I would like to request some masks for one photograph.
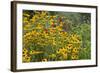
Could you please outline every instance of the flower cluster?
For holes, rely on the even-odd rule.
[[[22,59],[23,57],[23,62],[30,62],[31,57],[29,56],[28,51],[25,47],[23,50],[23,54]]]
[[[52,15],[48,12],[44,11],[34,11],[34,15],[32,16],[28,15],[30,14],[24,13],[23,14],[23,62],[36,62],[43,61],[41,62],[51,61],[68,60],[76,60],[80,59],[79,54],[81,50],[82,40],[82,38],[78,34],[71,32],[69,32],[69,24],[71,24],[70,20],[68,20],[66,16],[60,16],[56,14],[57,15]]]

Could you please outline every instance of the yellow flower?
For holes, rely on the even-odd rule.
[[[41,60],[43,61],[41,62],[45,62],[49,61],[45,58]]]
[[[67,51],[67,49],[63,48],[62,47],[62,52],[66,53]]]
[[[42,14],[40,15],[44,16],[48,13],[46,11],[42,11]]]
[[[79,51],[79,49],[75,47],[76,48],[73,48],[72,52],[74,53],[78,53]]]
[[[62,54],[62,55],[67,53],[67,49],[63,48],[59,49],[56,51],[56,53],[61,54]]]
[[[55,29],[51,28],[49,28],[50,32],[50,34],[53,34],[57,31]]]
[[[31,58],[32,57],[26,56],[28,57],[23,57],[23,62],[30,62]]]
[[[72,49],[73,48],[69,48],[67,49],[69,54],[70,52],[71,54]]]
[[[68,53],[71,53],[73,46],[73,44],[69,44],[66,46]]]
[[[27,54],[28,52],[28,51],[25,47],[23,50],[23,54]]]
[[[81,40],[80,42],[77,38],[76,41],[77,43],[81,43]]]
[[[63,48],[60,49],[55,52],[60,55],[61,55],[61,58],[66,59],[68,58],[67,49]]]
[[[44,31],[43,34],[43,35],[45,38],[49,38],[49,34]]]
[[[29,32],[25,34],[24,37],[30,36],[31,34],[31,32]]]
[[[63,39],[64,40],[66,40],[68,37],[66,36],[68,36],[67,32],[61,31],[60,30],[59,34]],[[65,38],[66,38],[66,39],[65,39]]]
[[[73,44],[68,44],[67,46],[68,50],[69,48],[73,48]]]
[[[36,29],[43,29],[43,27],[40,23],[38,24],[37,25]]]
[[[34,29],[31,33],[33,35],[35,35],[37,33]]]
[[[73,60],[77,60],[79,58],[78,55],[71,55],[71,59]]]
[[[62,28],[58,26],[56,26],[56,28],[58,31],[62,31]]]
[[[58,54],[60,54],[60,51],[58,50],[55,52]]]
[[[27,57],[28,55],[27,54],[23,54],[22,58],[23,57]]]
[[[38,18],[39,19],[38,15],[34,15],[31,20],[34,24]]]
[[[72,34],[71,37],[71,43],[81,43],[79,36],[75,34]]]
[[[66,54],[63,54],[63,58],[66,59],[68,58],[67,52]]]

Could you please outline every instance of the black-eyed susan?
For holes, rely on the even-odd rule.
[[[72,52],[75,53],[79,53],[79,48],[76,48],[76,47],[72,49]]]
[[[23,54],[22,57],[27,57],[29,55],[27,54]]]
[[[55,52],[58,54],[60,54],[60,49],[59,49]]]
[[[63,53],[63,58],[66,59],[68,58],[68,54],[67,53]]]
[[[67,49],[63,48],[59,49],[55,52],[58,54],[63,55],[67,54]]]
[[[67,48],[73,48],[73,44],[67,44]]]
[[[61,50],[61,52],[66,53],[67,53],[67,49],[63,47]]]
[[[73,60],[77,60],[79,58],[78,55],[71,55],[71,59]]]
[[[25,47],[23,50],[23,54],[27,54],[28,52],[28,51]]]
[[[73,46],[73,44],[69,44],[66,46],[68,53],[71,53]]]
[[[41,62],[47,62],[48,61],[47,58],[45,58],[41,60],[43,61]]]
[[[23,57],[23,62],[30,62],[31,61],[31,57],[29,56],[25,57]]]

